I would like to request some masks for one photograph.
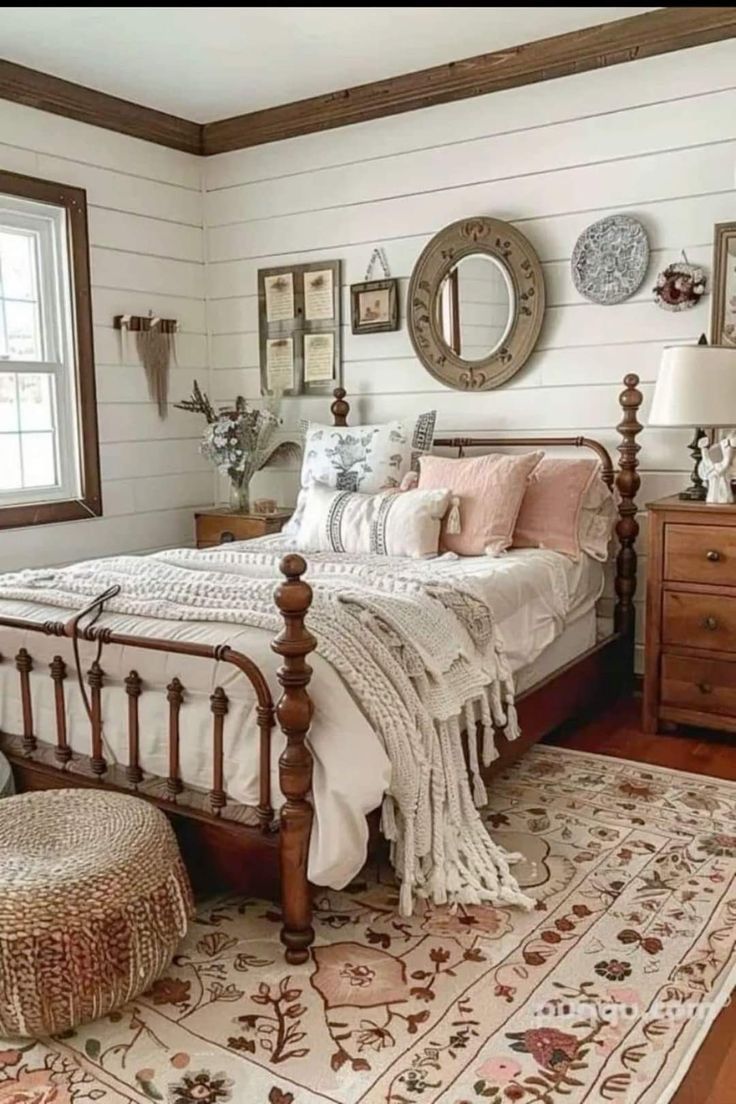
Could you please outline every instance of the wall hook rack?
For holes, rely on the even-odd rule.
[[[158,330],[162,333],[177,334],[179,325],[178,320],[154,316],[151,311],[148,316],[143,316],[128,314],[115,315],[113,321],[113,328],[117,330],[135,332],[146,332],[152,330]]]

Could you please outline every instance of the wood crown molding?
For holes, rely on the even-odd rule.
[[[669,7],[458,61],[300,101],[206,124],[203,130],[203,154],[210,155],[361,122],[635,60],[736,36],[736,7]]]
[[[202,125],[0,59],[0,97],[189,153],[207,156],[366,121],[627,62],[736,37],[736,7],[668,7],[407,74]]]
[[[202,154],[202,126],[194,122],[150,108],[4,60],[0,58],[0,98],[11,101],[175,149],[194,154]]]

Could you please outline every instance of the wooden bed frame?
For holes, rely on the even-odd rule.
[[[283,925],[281,935],[289,963],[305,962],[313,939],[311,891],[307,878],[307,862],[313,815],[310,800],[312,757],[307,742],[313,708],[307,688],[312,674],[306,659],[317,643],[305,626],[312,590],[302,578],[307,566],[301,555],[289,554],[280,565],[285,578],[273,596],[285,625],[271,646],[282,662],[277,675],[283,692],[275,705],[263,674],[250,658],[224,644],[217,647],[121,634],[96,623],[109,591],[66,621],[39,623],[13,618],[0,618],[1,626],[70,639],[76,657],[79,640],[97,642],[97,654],[86,675],[87,689],[80,683],[90,719],[91,757],[73,754],[67,739],[64,686],[70,657],[56,654],[49,668],[55,695],[55,733],[44,733],[45,746],[35,732],[30,677],[34,658],[24,646],[14,657],[0,657],[0,662],[14,662],[20,682],[23,733],[0,733],[0,745],[12,763],[20,791],[65,786],[99,786],[136,793],[162,807],[172,818],[193,872],[202,864],[232,885],[280,893]],[[137,704],[145,686],[135,669],[125,679],[128,708],[128,766],[108,766],[103,755],[102,699],[105,677],[100,660],[108,643],[232,664],[250,681],[256,696],[260,743],[260,789],[256,827],[236,819],[237,806],[227,800],[223,768],[223,734],[229,699],[220,687],[211,694],[213,766],[212,787],[206,798],[182,786],[179,768],[180,714],[185,698],[185,688],[177,677],[167,685],[169,775],[148,785],[138,762],[141,737]],[[436,439],[436,446],[458,450],[480,447],[578,447],[592,450],[601,459],[603,480],[618,493],[614,633],[520,697],[517,702],[522,736],[511,744],[498,736],[500,756],[483,776],[490,777],[519,757],[529,746],[563,722],[631,685],[633,675],[636,512],[635,498],[639,485],[636,435],[642,430],[636,415],[642,401],[637,375],[626,375],[621,399],[619,465],[615,472],[608,452],[599,442],[583,437],[467,438]],[[275,833],[270,790],[271,733],[276,719],[287,738],[279,763],[279,783],[285,799]],[[346,426],[349,407],[340,388],[331,407],[335,426]]]

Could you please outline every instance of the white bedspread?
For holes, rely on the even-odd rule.
[[[208,695],[221,684],[230,698],[225,744],[225,776],[228,795],[244,804],[258,803],[258,741],[252,694],[244,678],[228,666],[197,660],[107,646],[104,655],[106,687],[103,697],[106,758],[113,763],[127,761],[127,702],[121,682],[133,667],[139,671],[149,689],[140,698],[143,769],[164,777],[168,771],[166,698],[153,688],[163,688],[176,673],[187,689],[187,704],[182,713],[181,772],[186,783],[206,789],[211,785],[211,718]],[[310,741],[315,761],[313,791],[316,824],[310,847],[309,874],[314,883],[342,887],[358,872],[364,860],[367,840],[366,813],[379,805],[390,778],[390,764],[381,743],[338,674],[318,653],[310,659],[314,673],[310,691],[316,706]],[[494,559],[444,556],[433,563],[447,582],[472,576],[493,609],[514,672],[529,664],[562,632],[567,618],[594,604],[602,588],[603,568],[587,558],[577,565],[555,552],[525,549]],[[0,665],[0,730],[17,733],[23,730],[18,677],[11,659],[22,645],[28,648],[37,665],[31,677],[36,728],[49,739],[54,730],[53,687],[45,666],[60,649],[61,641],[35,634],[0,628],[0,652],[7,660]],[[212,622],[184,622],[110,614],[101,620],[121,632],[214,644],[226,643],[250,656],[265,672],[275,697],[279,690],[275,674],[278,663],[270,648],[271,634],[263,630]],[[74,750],[89,753],[89,724],[72,677],[67,682],[68,737]],[[0,615],[42,621],[60,619],[59,608],[24,602],[1,600]],[[276,807],[280,804],[277,763],[284,742],[279,730],[274,731],[271,789]],[[257,542],[270,551],[289,550],[288,542],[274,536]],[[81,646],[85,669],[93,657],[93,645]],[[242,550],[254,551],[254,542],[246,542]],[[239,549],[230,543],[228,552]]]

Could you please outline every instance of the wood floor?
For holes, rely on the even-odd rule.
[[[671,734],[643,734],[640,725],[640,699],[618,703],[602,714],[581,726],[579,722],[556,731],[546,742],[579,750],[611,755],[669,768],[736,780],[736,737],[703,730],[683,729]],[[736,1104],[736,1001],[719,1015],[681,1085],[670,1104]]]

